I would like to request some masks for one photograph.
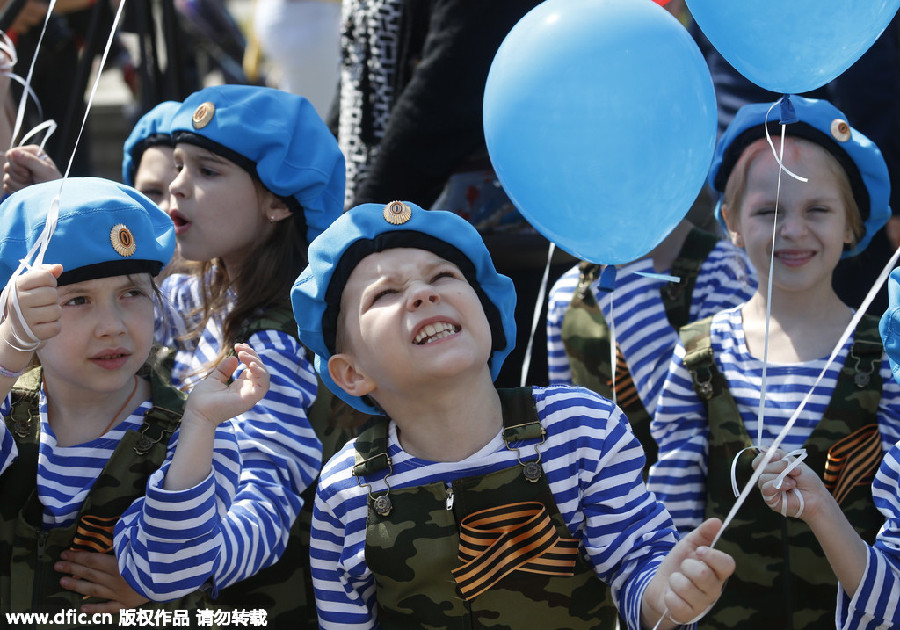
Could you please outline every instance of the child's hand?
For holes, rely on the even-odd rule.
[[[651,629],[666,614],[659,627],[666,629],[693,622],[708,611],[720,596],[725,582],[735,569],[735,562],[729,555],[710,547],[722,525],[718,519],[708,519],[697,528],[681,539],[665,558],[644,593],[641,616],[642,625]]]
[[[30,342],[23,321],[38,340],[45,341],[60,333],[62,309],[59,303],[57,284],[57,279],[62,272],[62,266],[57,264],[51,265],[43,264],[18,276],[15,281],[14,291],[10,291],[5,308],[6,315],[0,327],[0,335],[15,346],[25,342]],[[21,317],[11,302],[14,298],[18,303]]]
[[[784,451],[777,448],[772,458],[758,479],[757,485],[761,492],[763,500],[772,510],[791,517],[802,518],[805,522],[815,518],[821,511],[824,503],[833,500],[830,494],[817,474],[805,464],[801,463],[787,473],[781,482],[780,487],[776,487],[780,475],[793,459]],[[761,463],[766,453],[760,453],[752,463],[754,471]]]
[[[225,357],[209,376],[194,387],[188,399],[185,418],[189,417],[188,410],[210,425],[215,426],[250,409],[265,396],[269,387],[269,375],[257,353],[248,344],[235,344],[237,356]],[[245,369],[238,378],[228,385],[228,381],[240,363],[244,363]]]
[[[121,575],[115,555],[67,550],[62,552],[60,561],[55,563],[54,569],[61,573],[70,574],[60,579],[60,583],[63,588],[79,593],[87,597],[94,597],[110,600],[104,603],[86,604],[81,607],[81,612],[91,614],[101,612],[115,612],[123,609],[136,607],[150,601],[131,588]]]
[[[6,161],[4,165],[3,185],[4,193],[8,195],[18,191],[30,185],[60,179],[62,175],[51,158],[36,145],[27,145],[10,149],[5,153]]]

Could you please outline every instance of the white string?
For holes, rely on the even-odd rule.
[[[81,126],[75,140],[69,160],[60,182],[58,191],[50,205],[43,230],[34,244],[23,259],[0,294],[0,304],[6,305],[11,302],[16,311],[26,336],[34,344],[39,341],[22,316],[14,287],[11,296],[10,291],[19,275],[35,266],[42,264],[46,250],[57,223],[60,199],[64,185],[69,175],[76,151],[84,130],[107,58],[127,0],[121,0],[114,18],[90,94],[87,100]],[[36,51],[25,84],[30,85],[35,62],[48,21],[56,2],[51,0]],[[24,113],[25,93],[20,103],[13,139],[18,134]],[[43,124],[38,127],[51,127]],[[9,313],[4,312],[4,318]]]
[[[614,288],[609,292],[610,304],[609,310],[610,316],[607,322],[609,333],[610,355],[610,359],[612,382],[612,403],[617,406],[617,390],[616,386],[617,376],[617,340],[615,326],[615,318],[614,299],[615,293]]]
[[[16,119],[11,139],[13,143],[21,130],[21,127],[23,122],[28,93],[31,92],[31,84],[37,57],[40,51],[44,36],[46,32],[48,23],[55,8],[56,0],[50,0],[42,27],[24,84],[25,89],[19,102]]]
[[[543,274],[538,295],[534,309],[531,330],[525,352],[520,379],[520,386],[524,388],[527,384],[527,376],[533,351],[534,337],[543,307],[548,282],[549,270],[552,258],[555,251],[555,243],[549,241],[547,260]]]

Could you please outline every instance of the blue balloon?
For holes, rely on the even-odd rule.
[[[686,0],[693,18],[712,44],[733,67],[749,80],[770,91],[788,94],[813,90],[829,82],[849,67],[874,43],[900,8],[900,0]]]
[[[600,264],[621,264],[649,253],[683,218],[703,186],[714,151],[717,123],[714,89],[706,63],[692,38],[675,18],[651,0],[547,0],[525,15],[507,35],[492,62],[484,93],[484,130],[490,157],[502,185],[520,211],[538,231],[572,255]]]

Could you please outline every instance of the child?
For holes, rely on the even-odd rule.
[[[0,329],[0,387],[4,395],[0,433],[0,537],[0,607],[4,612],[34,610],[47,612],[65,609],[112,610],[100,601],[110,599],[134,605],[147,601],[122,582],[115,556],[110,555],[115,526],[118,540],[123,525],[119,515],[144,494],[150,477],[172,497],[180,496],[179,512],[216,524],[216,502],[236,487],[241,470],[236,439],[225,420],[253,406],[264,395],[269,379],[256,354],[247,346],[237,346],[237,356],[224,359],[210,378],[197,385],[187,401],[146,367],[154,332],[154,285],[152,279],[168,261],[175,247],[172,222],[147,198],[124,186],[95,177],[37,184],[11,196],[0,207],[0,272],[9,292]],[[29,258],[48,220],[48,210],[58,195],[59,213],[42,263],[12,278],[22,258]],[[205,550],[190,539],[180,545],[183,561],[197,573]],[[186,611],[203,603],[202,592],[172,605]],[[162,540],[184,533],[157,528],[152,534]],[[227,383],[239,360],[247,368],[232,384]],[[81,561],[90,550],[95,558],[87,574]],[[174,577],[157,573],[151,578],[166,582]],[[34,357],[40,366],[26,371]],[[184,503],[187,494],[195,506]]]
[[[878,148],[848,125],[842,113],[827,102],[791,97],[798,121],[785,126],[784,166],[809,181],[782,174],[764,135],[771,105],[757,104],[742,108],[719,142],[708,181],[724,195],[717,212],[724,219],[733,242],[746,251],[759,277],[759,289],[747,303],[683,328],[651,427],[659,446],[659,462],[651,468],[648,486],[666,503],[680,531],[688,531],[704,518],[726,515],[734,503],[735,492],[750,475],[751,445],[764,446],[778,435],[816,379],[853,315],[832,289],[832,273],[840,258],[859,253],[890,216],[888,172]],[[703,623],[703,627],[822,627],[834,616],[835,581],[810,532],[802,523],[786,523],[755,498],[746,503],[717,546],[735,557],[738,567],[725,594]],[[865,317],[821,381],[784,443],[786,450],[806,448],[812,469],[823,474],[843,439],[865,438],[879,453],[900,439],[900,387],[893,380],[877,334],[877,321]],[[883,521],[864,488],[854,488],[842,506],[850,521],[872,539]],[[775,146],[780,145],[778,124],[770,124]],[[760,398],[765,398],[765,413],[757,419]],[[770,260],[772,289],[769,301]]]
[[[307,417],[318,388],[315,373],[298,339],[288,300],[291,284],[306,263],[306,245],[341,213],[343,207],[344,163],[335,139],[310,103],[301,97],[270,88],[238,85],[220,85],[200,90],[187,98],[173,117],[174,158],[178,174],[171,186],[170,218],[174,221],[179,256],[192,266],[163,280],[162,291],[172,305],[169,325],[159,325],[157,341],[175,349],[172,383],[188,391],[240,340],[252,344],[271,371],[271,387],[265,399],[237,420],[243,456],[258,464],[257,482],[280,490],[283,499],[274,505],[264,543],[280,556],[288,540],[288,533],[303,504],[302,493],[313,484],[321,466],[322,445]],[[285,559],[267,575],[258,575],[221,596],[220,601],[242,608],[265,607],[273,624],[281,613],[295,622],[307,604],[301,582],[308,562],[308,549],[293,538]],[[248,576],[226,575],[223,586]]]
[[[871,483],[873,498],[885,521],[873,545],[869,546],[847,520],[833,494],[814,471],[802,463],[784,476],[787,460],[783,451],[777,451],[758,481],[763,500],[771,509],[791,517],[802,518],[816,536],[839,582],[836,622],[836,628],[863,630],[900,627],[900,608],[897,603],[900,596],[900,508],[900,442],[884,458],[875,477],[862,477],[861,483]],[[896,380],[900,360],[900,270],[891,273],[888,283],[889,308],[880,321],[880,329],[887,355]],[[754,469],[762,462],[762,453],[754,461]],[[799,499],[794,490],[799,491],[803,501],[802,513]]]
[[[614,321],[617,352],[615,376],[616,403],[625,413],[647,456],[646,470],[655,461],[656,445],[650,434],[650,421],[681,326],[747,300],[755,288],[755,273],[741,250],[684,220],[648,256],[617,268],[614,291],[600,289],[601,265],[582,262],[563,275],[551,289],[548,300],[547,326],[549,381],[551,385],[575,385],[587,387],[606,397],[612,397],[613,373],[609,346],[611,338],[607,317]],[[676,276],[677,281],[666,281],[644,274],[664,274]]]
[[[174,150],[170,130],[172,119],[180,104],[175,101],[164,101],[153,108],[138,120],[124,144],[122,167],[122,181],[147,196],[163,210],[167,212],[169,208],[169,186],[177,174],[173,156]]]
[[[615,611],[602,611],[603,580],[612,587],[618,607],[631,628],[652,627],[664,614],[663,628],[701,615],[717,596],[734,565],[726,555],[706,547],[719,526],[712,520],[677,544],[666,510],[645,490],[640,475],[644,457],[620,409],[587,390],[564,388],[497,390],[492,384],[515,340],[514,291],[510,280],[496,272],[479,233],[460,216],[396,201],[384,207],[368,203],[346,212],[309,247],[310,264],[295,283],[291,296],[302,342],[315,352],[320,378],[345,402],[368,413],[384,414],[324,466],[317,493],[310,557],[321,628],[437,627],[492,620],[512,628],[610,628],[615,626]]]

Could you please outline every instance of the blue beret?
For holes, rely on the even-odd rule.
[[[888,290],[889,304],[888,308],[880,320],[879,327],[885,351],[887,355],[894,378],[900,383],[900,268],[892,271],[888,279]]]
[[[138,120],[125,142],[123,151],[122,172],[122,181],[130,186],[134,186],[134,177],[144,151],[152,146],[165,145],[171,146],[171,121],[180,104],[176,101],[166,101],[157,105]]]
[[[884,226],[892,213],[889,206],[890,184],[887,166],[880,150],[870,139],[849,125],[843,113],[827,101],[791,96],[790,101],[797,120],[786,125],[785,134],[817,143],[834,156],[847,174],[864,226],[864,234],[859,243],[843,253],[842,257],[852,257],[864,250],[876,232]],[[772,108],[772,103],[744,105],[738,112],[718,142],[708,177],[708,184],[719,193],[723,192],[729,177],[740,156],[750,143],[765,136],[765,124],[769,125],[769,132],[773,139],[780,137],[779,106]],[[716,219],[724,226],[720,199],[715,208]]]
[[[387,205],[365,204],[354,208],[343,214],[310,245],[308,253],[309,264],[295,282],[291,291],[292,304],[301,342],[316,354],[315,365],[323,381],[331,391],[357,409],[372,414],[383,413],[358,397],[350,396],[334,383],[328,372],[328,361],[334,352],[337,320],[343,288],[352,270],[366,255],[394,248],[411,248],[428,250],[458,266],[481,299],[492,332],[491,377],[496,379],[505,359],[514,347],[516,334],[514,315],[516,297],[512,281],[497,272],[482,238],[472,225],[457,215],[442,211],[428,211],[408,202],[393,202]]]
[[[44,257],[44,263],[62,263],[63,273],[59,280],[61,285],[99,278],[143,272],[155,275],[172,257],[175,247],[174,227],[169,217],[148,198],[128,186],[100,178],[67,178],[29,186],[11,195],[0,204],[0,282],[5,287],[19,265],[40,237],[46,223],[47,213],[55,197],[59,194],[59,210],[57,224],[51,235]]]
[[[282,198],[295,210],[303,208],[299,218],[305,222],[307,239],[309,243],[343,212],[345,176],[344,158],[334,136],[316,112],[312,104],[303,97],[268,87],[228,84],[201,89],[188,97],[177,111],[172,124],[174,141],[192,143],[210,150],[234,162],[258,178],[267,189]]]

